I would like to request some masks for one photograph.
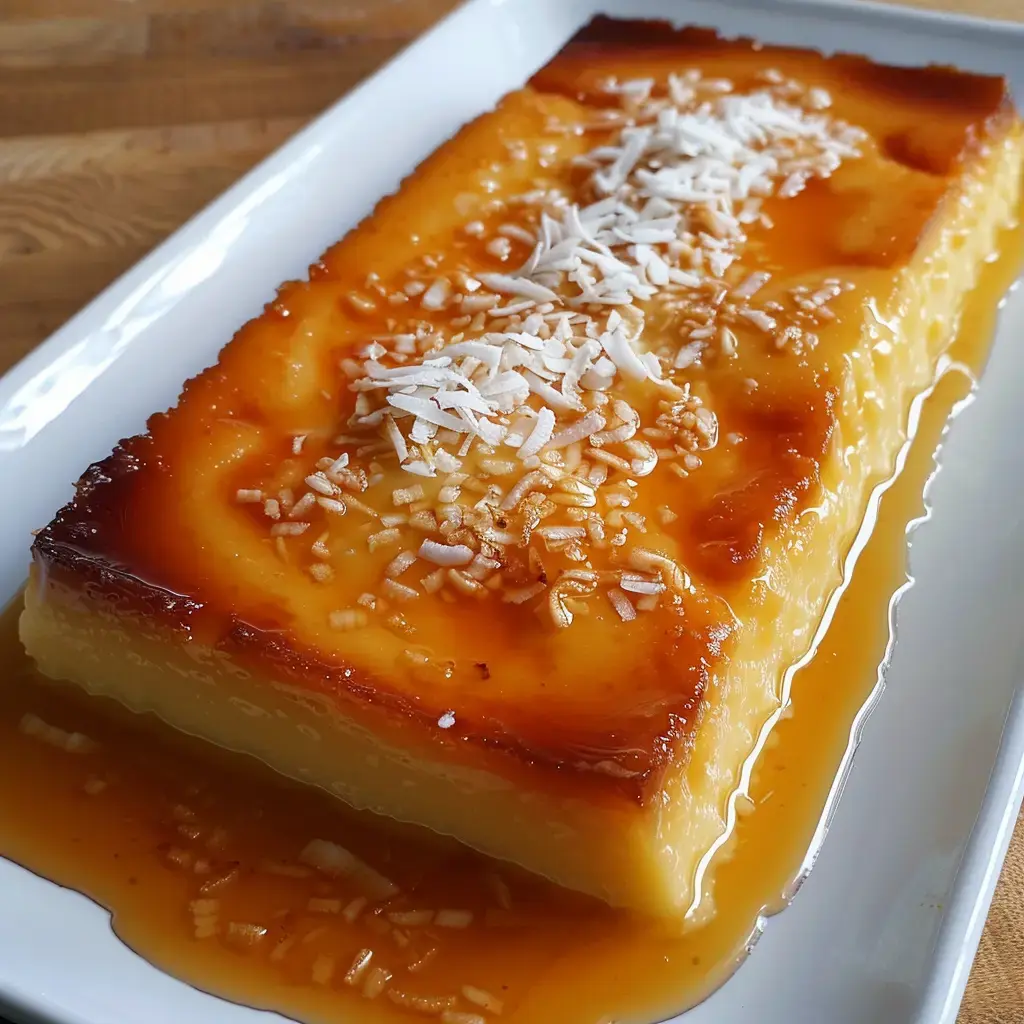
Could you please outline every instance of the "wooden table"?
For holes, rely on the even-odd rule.
[[[0,0],[0,372],[47,336],[96,293],[284,139],[454,5],[454,0]],[[1017,1024],[1024,1021],[1024,821],[1022,817],[993,904],[959,1018],[960,1024]],[[1024,0],[919,0],[920,5],[1024,20]]]

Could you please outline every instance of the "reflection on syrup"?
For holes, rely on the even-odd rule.
[[[762,913],[780,909],[799,872],[859,711],[870,696],[888,640],[889,598],[904,584],[905,527],[923,512],[922,492],[935,448],[950,412],[966,395],[991,333],[994,304],[1017,268],[1002,260],[989,266],[967,313],[952,365],[924,404],[904,471],[882,499],[877,524],[815,656],[793,679],[791,709],[774,730],[752,780],[747,808],[714,875],[715,914],[708,923],[681,936],[671,928],[599,906],[416,830],[355,816],[325,796],[288,782],[247,759],[227,754],[35,676],[16,639],[16,610],[6,612],[0,632],[0,853],[111,908],[117,933],[148,960],[206,990],[313,1022],[347,1019],[372,1022],[409,1019],[410,1012],[494,1015],[523,1024],[595,1024],[599,1021],[661,1019],[698,1001],[729,975],[744,952]],[[328,877],[299,862],[299,852],[314,837],[340,843],[396,882],[402,894],[385,907],[362,904],[354,881]],[[100,742],[93,752],[71,753],[18,730],[25,713]],[[345,976],[364,949],[373,955],[349,985]],[[1004,251],[1018,253],[1023,236],[1008,238]]]

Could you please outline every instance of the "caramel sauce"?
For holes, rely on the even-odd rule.
[[[963,327],[935,386],[924,401],[903,469],[880,499],[877,522],[814,656],[793,676],[790,705],[762,754],[734,833],[714,872],[714,916],[681,935],[670,927],[617,912],[493,862],[420,830],[358,816],[319,793],[289,782],[248,758],[231,755],[35,674],[17,639],[17,601],[0,621],[0,854],[109,908],[117,935],[154,964],[206,991],[312,1022],[345,1019],[376,1022],[409,1019],[401,996],[451,997],[453,1011],[489,1015],[461,994],[465,984],[481,989],[503,1003],[502,1019],[514,1022],[573,1024],[660,1018],[697,1003],[736,969],[762,915],[779,910],[792,898],[837,773],[847,760],[859,711],[877,694],[878,668],[888,650],[890,601],[905,585],[906,530],[924,513],[923,491],[944,426],[970,392],[992,333],[998,301],[1017,273],[1024,234],[1020,227],[1007,234],[963,315]],[[452,908],[473,913],[467,928],[451,928],[366,910],[350,921],[356,889],[299,864],[296,853],[313,837],[337,840],[402,886],[388,913]],[[26,712],[99,741],[98,750],[74,754],[23,733],[18,726]],[[391,975],[386,992],[371,1000],[344,976],[362,948]],[[218,900],[216,935],[197,939],[190,900]]]

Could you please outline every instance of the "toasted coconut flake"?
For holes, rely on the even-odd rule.
[[[372,553],[382,547],[391,545],[396,543],[401,539],[401,534],[397,528],[388,528],[370,535],[367,539],[369,549]]]
[[[299,860],[313,867],[331,877],[351,877],[371,899],[386,899],[397,895],[399,891],[396,885],[340,845],[324,840],[316,839],[309,842],[299,855]]]
[[[603,430],[606,423],[605,417],[595,410],[591,410],[575,422],[553,434],[545,446],[547,450],[555,450],[563,448],[583,440],[596,432]]]
[[[469,1002],[484,1009],[493,1014],[500,1015],[503,1011],[503,1002],[488,991],[474,986],[464,985],[461,990],[463,997]]]
[[[480,597],[485,594],[486,590],[481,583],[469,576],[463,571],[456,569],[447,569],[447,576],[448,579],[456,589],[467,595]]]
[[[317,494],[311,491],[302,495],[289,511],[287,516],[292,520],[302,520],[316,506],[317,500]]]
[[[525,474],[513,486],[501,502],[501,508],[505,510],[511,510],[532,491],[542,488],[546,489],[551,487],[551,480],[544,472],[534,469]]]
[[[422,307],[428,310],[435,311],[443,309],[448,303],[451,292],[451,283],[447,278],[441,277],[435,280],[422,295],[420,301]]]
[[[412,566],[417,560],[417,554],[407,549],[395,556],[385,569],[385,575],[392,578],[400,576]]]
[[[518,449],[518,455],[520,459],[525,459],[540,452],[550,441],[554,432],[555,416],[552,410],[544,405],[539,411],[531,432],[523,443]]]
[[[619,585],[622,590],[628,593],[642,595],[654,595],[662,593],[666,590],[665,584],[659,580],[650,579],[635,574],[625,573],[620,578]]]
[[[320,496],[317,500],[317,504],[326,512],[337,515],[345,515],[348,510],[345,500],[338,497],[331,498]]]
[[[251,948],[260,944],[267,936],[268,930],[265,926],[250,922],[231,921],[227,924],[226,937],[229,942],[238,947]]]
[[[412,587],[401,584],[389,577],[384,579],[382,586],[385,595],[397,601],[405,602],[417,599],[420,596],[418,591]]]
[[[495,559],[488,558],[480,554],[476,554],[466,573],[472,578],[482,582],[486,580],[496,571],[501,568],[501,563]]]
[[[733,290],[734,297],[745,300],[752,298],[768,281],[771,275],[767,272],[759,271],[750,274],[740,285]]]
[[[241,874],[238,865],[234,865],[211,878],[205,881],[200,887],[200,893],[204,896],[221,890],[227,888],[235,882]],[[198,869],[198,862],[196,866]]]
[[[613,410],[621,422],[616,428],[593,433],[589,442],[596,447],[600,447],[604,445],[624,442],[631,439],[636,433],[640,426],[640,418],[639,413],[623,400],[615,400],[613,404]]]
[[[330,612],[329,621],[331,628],[343,631],[349,631],[365,627],[368,622],[368,617],[363,609],[341,609]]]
[[[332,877],[346,877],[352,874],[358,859],[346,849],[335,843],[326,840],[314,839],[309,842],[298,855],[300,861],[313,867],[325,874]]]
[[[403,488],[395,488],[392,492],[392,499],[393,503],[396,507],[404,505],[412,504],[423,499],[425,495],[423,487],[417,483],[411,486]]]
[[[321,471],[307,476],[304,481],[310,489],[320,495],[327,496],[334,495],[336,488]]]
[[[630,464],[630,471],[633,476],[640,478],[651,474],[658,464],[658,456],[654,448],[647,441],[635,438],[625,442],[624,446],[631,455]]]
[[[623,520],[640,532],[646,532],[646,517],[639,513],[628,511],[623,513]]]
[[[672,592],[681,595],[689,594],[689,579],[676,563],[664,554],[643,548],[635,548],[629,554],[629,564],[634,568],[645,572],[656,573],[660,572],[665,583]]]
[[[587,534],[586,528],[581,526],[543,526],[535,529],[534,533],[546,541],[555,544],[585,538]]]
[[[745,319],[758,329],[765,333],[771,333],[776,329],[777,321],[767,313],[762,310],[750,309],[740,309],[738,314]]]
[[[581,581],[562,576],[548,591],[548,608],[553,622],[557,628],[567,628],[572,625],[574,614],[568,603],[571,598],[591,592],[592,587]]]
[[[374,967],[369,972],[364,983],[362,993],[365,998],[370,999],[376,999],[385,991],[391,979],[392,975],[390,971],[381,967]]]
[[[443,544],[427,539],[420,546],[419,555],[426,561],[445,566],[466,565],[473,560],[473,549],[468,547],[464,544]]]
[[[429,594],[433,594],[441,590],[444,585],[446,576],[444,568],[440,568],[422,578],[421,585],[424,591]]]
[[[429,510],[423,509],[412,514],[409,518],[409,526],[426,533],[432,533],[438,531],[438,522],[434,513]]]
[[[19,721],[19,731],[25,735],[41,740],[50,745],[70,753],[81,754],[91,753],[99,749],[99,743],[81,733],[65,731],[49,724],[33,713],[27,711]]]
[[[588,457],[626,473],[631,473],[631,468],[630,463],[621,457],[610,452],[605,451],[601,449],[589,448],[586,453]]]
[[[310,526],[310,522],[285,522],[272,525],[271,530],[271,536],[277,537],[298,536],[304,533]]]
[[[308,571],[311,577],[318,582],[323,583],[327,583],[333,580],[334,574],[332,567],[324,563],[318,562],[312,564],[308,567]]]
[[[608,598],[616,612],[622,621],[628,622],[636,619],[636,610],[632,603],[623,591],[618,588],[611,588],[608,592]]]
[[[350,967],[346,973],[343,980],[346,985],[353,986],[357,985],[364,976],[371,962],[373,955],[373,951],[367,948],[362,948],[355,956]]]
[[[436,912],[434,922],[438,927],[454,929],[464,929],[470,926],[473,920],[473,914],[470,910],[452,909],[441,909]]]
[[[437,1015],[454,1008],[457,1002],[456,997],[452,996],[432,996],[414,995],[401,992],[392,988],[387,991],[388,998],[401,1007],[424,1014]]]

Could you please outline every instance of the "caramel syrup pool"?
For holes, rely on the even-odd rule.
[[[992,335],[997,301],[1016,274],[1024,236],[1019,228],[1003,240],[1005,257],[990,263],[968,307],[946,370],[923,403],[903,469],[881,499],[876,524],[814,656],[792,679],[789,707],[759,759],[736,828],[714,872],[714,915],[685,934],[570,894],[416,829],[355,815],[325,796],[289,782],[248,758],[228,754],[36,675],[17,640],[17,601],[0,621],[0,854],[109,908],[116,933],[142,956],[171,974],[228,999],[309,1021],[402,1022],[430,1012],[456,1024],[494,1017],[516,1024],[577,1024],[664,1019],[700,1001],[734,971],[764,915],[783,908],[795,887],[838,772],[845,763],[858,713],[874,696],[889,642],[891,600],[906,584],[906,529],[924,513],[923,488],[934,467],[933,454],[949,417],[970,392]],[[401,896],[386,908],[363,905],[352,883],[326,878],[296,860],[299,852],[314,837],[342,844],[385,874],[405,878]],[[99,742],[92,752],[74,754],[21,731],[26,713]]]

